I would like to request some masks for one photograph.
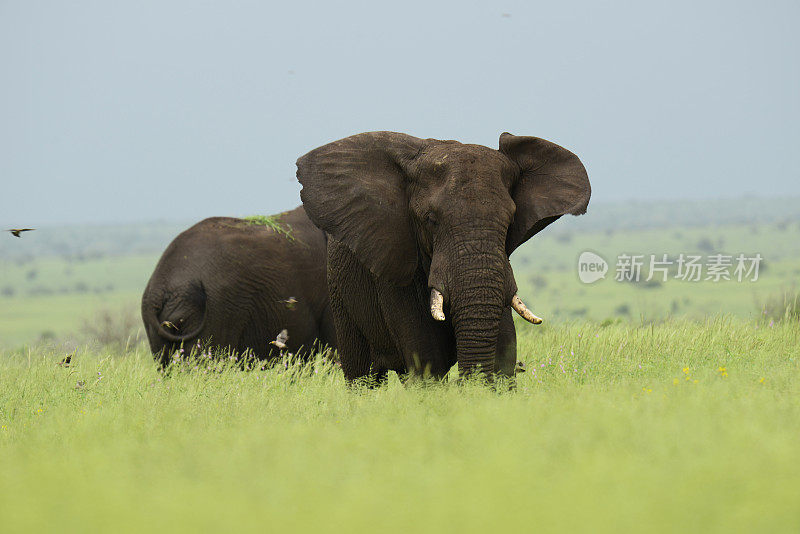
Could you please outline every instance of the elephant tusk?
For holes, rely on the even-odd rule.
[[[542,319],[533,314],[527,307],[523,302],[518,295],[514,295],[511,304],[514,310],[523,318],[527,321],[533,324],[538,324],[542,323]]]
[[[430,308],[431,314],[434,319],[438,321],[445,321],[445,315],[443,311],[443,296],[441,292],[434,288],[431,288],[430,301]]]

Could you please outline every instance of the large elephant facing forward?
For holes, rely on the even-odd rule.
[[[260,358],[278,354],[280,347],[295,353],[302,347],[311,350],[316,340],[335,347],[335,331],[329,306],[325,277],[325,236],[308,218],[301,207],[259,222],[225,217],[205,219],[179,235],[168,247],[159,261],[142,297],[142,316],[152,352],[164,365],[172,353],[183,345],[190,349],[197,342],[209,343],[212,347],[230,349],[240,352],[248,351]],[[284,348],[272,343],[284,329],[289,333]]]
[[[301,196],[310,219],[328,234],[328,281],[342,367],[348,380],[368,375],[384,378],[388,370],[444,375],[456,361],[461,373],[514,374],[516,358],[516,336],[511,312],[512,307],[530,322],[541,322],[521,302],[508,257],[516,248],[564,214],[584,214],[591,194],[587,172],[577,156],[559,146],[539,138],[501,134],[499,151],[478,145],[414,137],[394,132],[372,132],[351,136],[313,150],[297,160],[297,178],[303,186]]]

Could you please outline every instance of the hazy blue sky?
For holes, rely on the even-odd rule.
[[[212,215],[240,215],[281,211],[299,204],[294,162],[299,155],[329,141],[368,130],[395,130],[419,136],[455,139],[496,147],[500,132],[541,136],[576,151],[590,172],[595,201],[638,199],[800,194],[797,154],[800,144],[800,2],[667,2],[646,6],[641,2],[426,1],[256,2],[0,1],[0,226],[169,218],[190,220]]]

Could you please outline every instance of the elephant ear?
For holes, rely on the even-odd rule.
[[[503,133],[500,137],[499,150],[517,164],[520,169],[520,175],[511,190],[511,196],[516,205],[515,218],[508,231],[506,247],[509,255],[519,246],[564,214],[579,215],[585,213],[591,194],[591,189],[586,170],[577,156],[560,146],[541,138]]]
[[[346,245],[369,270],[377,276],[402,285],[410,283],[417,265],[417,244],[412,229],[406,192],[408,167],[426,144],[422,139],[394,132],[371,132],[356,135],[336,141],[313,150],[297,160],[297,178],[302,185],[301,198],[307,213],[314,224],[338,241]]]

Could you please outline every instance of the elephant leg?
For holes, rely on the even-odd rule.
[[[336,330],[334,317],[330,306],[326,306],[320,321],[318,342],[319,350],[324,350],[324,345],[326,345],[332,349],[335,349],[337,339],[336,338]]]
[[[512,315],[512,311],[510,307],[506,307],[503,312],[500,322],[496,350],[496,369],[500,375],[512,378],[515,376],[515,372],[517,357],[516,334]]]
[[[376,369],[374,363],[373,366],[370,370],[368,377],[367,384],[369,388],[378,388],[382,387],[387,384],[388,380],[388,370],[381,368]]]
[[[333,311],[337,340],[337,347],[340,357],[341,365],[346,379],[350,381],[370,375],[372,367],[370,345],[342,305],[340,299],[332,298],[331,303]]]
[[[386,331],[373,277],[346,247],[329,238],[328,245],[328,286],[331,310],[334,319],[337,341],[337,349],[345,376],[349,381],[368,376],[380,378],[393,366],[383,356],[392,354],[392,341]]]
[[[427,285],[423,279],[407,286],[399,287],[388,284],[379,286],[379,302],[390,338],[395,341],[393,346],[394,358],[386,361],[389,368],[401,374],[410,373],[416,376],[440,379],[446,375],[456,360],[450,326],[436,321],[430,316]]]
[[[337,264],[336,260],[348,259],[347,256],[329,252],[328,279],[328,285],[331,313],[333,317],[336,334],[337,348],[342,369],[346,380],[351,383],[355,380],[373,374],[372,348],[369,342],[360,329],[357,322],[351,314],[345,301],[340,276],[347,274],[352,275],[355,269],[343,269]],[[348,287],[348,281],[344,280],[344,287]],[[331,239],[329,247],[333,244]]]

